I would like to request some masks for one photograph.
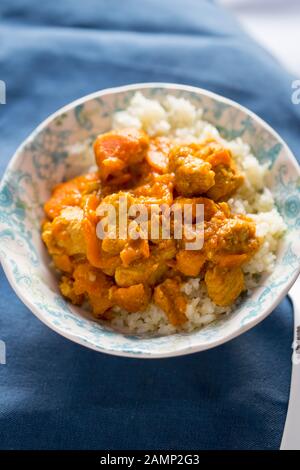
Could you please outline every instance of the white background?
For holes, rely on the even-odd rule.
[[[248,32],[277,58],[295,77],[300,79],[300,0],[217,0],[224,6],[234,13]]]

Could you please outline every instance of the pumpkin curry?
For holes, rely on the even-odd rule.
[[[181,284],[191,277],[200,277],[204,279],[209,297],[218,306],[231,306],[244,289],[244,278],[242,267],[256,252],[260,244],[254,221],[242,214],[232,214],[227,201],[243,182],[243,175],[238,171],[230,152],[215,141],[180,145],[171,138],[163,137],[150,138],[145,132],[131,128],[108,132],[98,136],[94,144],[94,152],[98,171],[81,176],[57,185],[45,205],[46,220],[42,228],[42,237],[57,269],[61,274],[60,289],[63,295],[75,305],[81,305],[87,301],[96,317],[109,320],[113,307],[119,307],[129,312],[144,311],[152,301],[165,312],[170,323],[178,327],[186,322],[187,298],[181,290]],[[142,204],[148,207],[153,204],[202,204],[204,208],[204,243],[201,250],[186,250],[186,240],[174,238],[164,239],[160,236],[135,239],[129,237],[99,239],[96,232],[97,225],[100,219],[99,210],[103,204],[111,204],[118,210],[120,196],[124,197],[129,205]]]

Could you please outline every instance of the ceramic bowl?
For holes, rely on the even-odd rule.
[[[253,113],[236,103],[205,90],[181,85],[155,83],[132,85],[100,91],[82,98],[64,107],[45,120],[24,142],[15,153],[3,177],[0,188],[0,254],[3,267],[13,289],[31,311],[44,323],[63,336],[92,349],[116,355],[149,358],[176,356],[205,350],[224,343],[251,328],[267,316],[286,294],[298,275],[300,263],[300,170],[295,158],[285,143],[273,129]],[[215,125],[226,139],[241,137],[249,144],[260,162],[270,162],[270,173],[269,184],[278,208],[288,227],[286,234],[280,245],[275,269],[250,296],[246,298],[233,313],[195,332],[161,337],[140,337],[121,334],[92,319],[87,312],[66,302],[60,294],[55,276],[49,267],[49,259],[40,237],[40,227],[43,216],[43,204],[50,194],[51,187],[64,179],[82,173],[87,165],[93,139],[99,133],[110,130],[112,113],[125,108],[135,91],[140,91],[147,97],[160,99],[169,94],[189,99],[195,106],[203,109],[205,119]]]

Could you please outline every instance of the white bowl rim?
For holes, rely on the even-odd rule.
[[[146,359],[153,359],[166,358],[186,355],[211,349],[227,342],[239,336],[254,327],[272,313],[272,312],[284,298],[298,277],[300,272],[300,263],[297,269],[286,284],[282,287],[280,293],[273,301],[268,308],[263,309],[261,314],[251,320],[233,332],[212,341],[208,345],[190,346],[185,346],[181,349],[173,352],[157,353],[137,353],[106,348],[99,347],[82,339],[81,337],[75,334],[63,331],[57,326],[49,322],[39,310],[39,308],[32,303],[30,299],[26,298],[13,278],[11,269],[5,258],[0,256],[0,260],[5,274],[12,288],[20,299],[37,318],[52,330],[64,337],[76,343],[96,351],[116,356]],[[19,146],[10,160],[3,174],[0,184],[1,189],[4,177],[8,170],[12,169],[24,147],[31,141],[51,122],[58,116],[90,100],[109,94],[114,94],[122,92],[152,88],[162,88],[186,91],[207,96],[213,99],[238,109],[249,115],[278,140],[287,154],[289,159],[298,167],[299,176],[300,172],[298,161],[289,147],[276,131],[265,121],[253,112],[235,101],[218,94],[202,88],[188,85],[162,82],[146,82],[107,88],[88,94],[65,105],[50,115],[39,124]]]

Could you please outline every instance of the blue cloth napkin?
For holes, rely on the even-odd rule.
[[[286,414],[291,372],[292,310],[286,298],[268,319],[242,336],[216,349],[184,357],[151,361],[112,357],[86,349],[61,337],[39,322],[17,298],[0,271],[0,338],[7,343],[7,365],[0,365],[0,449],[275,449],[279,447]],[[291,78],[273,58],[250,39],[231,16],[215,3],[203,0],[129,0],[125,2],[97,0],[48,2],[33,0],[0,0],[0,79],[7,83],[7,104],[0,107],[1,144],[0,155],[0,175],[17,146],[40,121],[59,107],[78,97],[105,87],[135,82],[160,81],[184,83],[204,87],[238,101],[256,112],[278,130],[298,155],[300,150],[299,128],[300,108],[291,103]]]

